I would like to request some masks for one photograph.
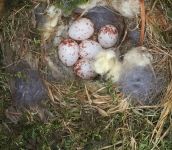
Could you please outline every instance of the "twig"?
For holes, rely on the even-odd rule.
[[[143,45],[145,33],[145,21],[146,23],[145,19],[146,21],[145,16],[145,9],[144,0],[140,0],[141,12],[141,28],[140,41],[139,45]]]

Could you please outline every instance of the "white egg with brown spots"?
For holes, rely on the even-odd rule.
[[[66,39],[64,40],[60,43],[60,44],[58,48],[58,52],[59,58],[62,62],[64,64],[67,66],[73,66],[75,64],[79,57],[79,45],[74,40],[70,39]]]
[[[102,49],[101,45],[97,42],[92,40],[86,40],[82,41],[79,45],[79,54],[81,58],[94,59],[97,53],[101,51]]]
[[[68,30],[69,37],[70,37],[75,40],[80,41],[85,40],[89,38],[93,35],[94,31],[94,24],[91,22],[92,21],[86,18],[82,18],[80,19],[79,19],[73,22],[71,26],[69,28],[69,32]]]
[[[84,59],[79,59],[74,66],[74,71],[76,74],[78,76],[83,79],[91,79],[95,78],[97,74],[95,72],[93,68],[92,63],[90,60],[86,59],[82,58]]]
[[[105,48],[109,48],[114,46],[118,40],[118,31],[116,27],[112,25],[105,25],[107,26],[103,26],[100,30],[98,36],[98,40],[102,47]]]

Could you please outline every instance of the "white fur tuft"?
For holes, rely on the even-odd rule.
[[[129,52],[125,54],[124,59],[124,65],[133,66],[140,66],[145,67],[143,66],[151,65],[152,60],[153,58],[151,54],[145,51],[142,51],[147,49],[144,47],[137,47],[135,48],[134,48],[129,51],[127,51]]]
[[[120,14],[126,17],[131,18],[132,18],[139,14],[140,10],[140,4],[139,0],[119,0],[121,1],[117,0],[112,0],[112,5],[114,8],[115,9],[120,13],[122,13]]]

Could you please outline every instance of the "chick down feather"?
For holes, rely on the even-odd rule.
[[[97,55],[93,64],[93,69],[94,67],[95,72],[101,75],[106,75],[106,79],[112,78],[113,82],[117,82],[120,76],[121,70],[122,70],[122,66],[121,61],[120,63],[117,57],[117,54],[112,50],[104,50],[100,52]]]

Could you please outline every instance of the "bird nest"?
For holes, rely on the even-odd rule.
[[[172,52],[170,43],[172,38],[171,21],[167,11],[163,9],[158,2],[153,4],[150,2],[146,2],[146,15],[144,16],[146,19],[145,34],[144,45],[151,50],[150,51],[154,58],[153,67],[160,73],[162,73],[163,77],[167,82],[159,104],[148,106],[137,106],[130,104],[122,94],[117,90],[116,86],[109,81],[105,82],[101,80],[83,80],[73,77],[73,75],[65,71],[58,80],[58,72],[54,69],[53,62],[55,60],[49,61],[46,60],[52,57],[57,48],[53,48],[49,45],[52,49],[47,52],[47,47],[41,43],[41,36],[35,27],[35,24],[33,16],[33,9],[36,4],[25,5],[18,9],[15,9],[9,16],[5,16],[1,21],[2,35],[1,47],[2,47],[4,59],[4,65],[3,69],[5,69],[10,79],[10,71],[15,65],[22,61],[27,61],[32,68],[39,71],[48,92],[48,96],[47,101],[44,101],[39,108],[39,117],[46,122],[52,122],[58,118],[59,122],[62,124],[65,131],[69,134],[79,130],[78,128],[88,129],[89,126],[95,129],[96,123],[101,122],[101,126],[102,130],[112,130],[111,126],[115,121],[116,140],[120,142],[114,146],[119,147],[122,145],[125,147],[122,143],[129,140],[132,148],[136,148],[138,140],[132,125],[145,123],[144,127],[149,126],[151,135],[147,138],[152,140],[153,145],[152,147],[157,148],[161,140],[168,135],[171,126],[169,122],[172,109],[172,83],[171,79],[172,75]],[[6,113],[7,117],[11,119],[11,114],[15,116],[14,110],[11,112],[9,108]],[[143,20],[139,17],[135,21],[137,26],[139,27],[139,23]],[[132,22],[133,20],[128,19],[127,22]],[[168,127],[164,128],[165,124]],[[61,82],[62,79],[65,82]]]

